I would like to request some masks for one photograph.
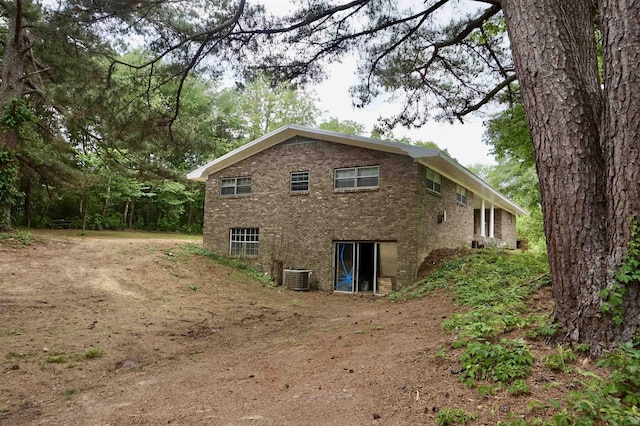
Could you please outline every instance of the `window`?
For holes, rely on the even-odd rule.
[[[456,198],[458,202],[467,205],[467,189],[459,185],[456,185]]]
[[[290,191],[294,192],[309,191],[309,172],[292,172],[290,176]]]
[[[378,187],[379,181],[379,166],[369,166],[365,167],[358,167],[338,169],[334,169],[334,189],[363,188],[374,188]]]
[[[259,228],[232,228],[230,232],[230,255],[235,256],[258,256],[259,234]]]
[[[251,177],[238,177],[236,178],[225,178],[221,179],[221,195],[234,195],[251,194]]]
[[[441,175],[432,170],[428,168],[426,169],[427,187],[428,189],[441,195],[441,182],[442,180]]]

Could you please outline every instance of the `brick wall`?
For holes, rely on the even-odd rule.
[[[456,200],[456,184],[442,176],[442,189],[440,195],[427,189],[425,180],[426,170],[425,166],[420,166],[420,174],[422,178],[418,187],[418,197],[420,208],[420,237],[418,241],[418,256],[415,260],[418,266],[424,258],[435,248],[455,248],[463,245],[470,246],[474,233],[474,212],[473,208],[474,194],[468,190],[466,206]],[[446,211],[446,220],[439,222],[437,217]]]
[[[429,251],[437,247],[455,247],[465,244],[469,245],[473,235],[473,211],[471,207],[473,195],[469,192],[469,206],[463,206],[455,201],[455,184],[443,178],[441,195],[429,193],[425,185],[425,168],[409,157],[323,141],[277,145],[209,176],[207,183],[205,210],[204,243],[208,249],[221,254],[229,254],[229,231],[232,227],[260,229],[259,257],[248,260],[267,273],[276,260],[286,267],[311,269],[318,288],[331,291],[332,283],[333,241],[397,241],[398,255],[397,281],[401,286],[415,278],[417,267]],[[379,165],[379,189],[334,191],[334,168],[368,166]],[[243,196],[220,196],[220,178],[252,176],[252,194]],[[310,176],[309,191],[302,194],[292,194],[289,189],[290,172],[308,171]],[[438,224],[437,212],[447,210],[447,221]]]

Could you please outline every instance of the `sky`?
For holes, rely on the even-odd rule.
[[[327,66],[326,71],[328,75],[327,79],[315,86],[308,87],[319,99],[319,108],[328,111],[328,115],[343,120],[351,120],[365,125],[365,135],[369,134],[380,116],[391,116],[395,106],[386,103],[384,97],[379,98],[366,107],[356,109],[352,104],[352,99],[349,94],[349,88],[358,82],[355,74],[356,68],[356,59],[352,57],[345,57],[341,63],[334,63]],[[484,132],[483,119],[479,117],[470,116],[465,119],[464,124],[431,121],[419,129],[409,129],[399,126],[394,129],[393,134],[400,137],[406,136],[414,140],[429,141],[436,143],[441,149],[446,149],[452,157],[465,166],[476,163],[491,164],[496,163],[493,157],[489,152],[491,148],[482,141]],[[290,0],[262,0],[267,9],[277,14],[285,14],[291,10]]]
[[[484,130],[483,119],[471,116],[466,118],[464,124],[431,121],[419,129],[409,129],[399,126],[394,129],[393,134],[400,137],[406,136],[414,140],[435,142],[442,149],[446,149],[450,155],[464,166],[476,163],[491,164],[496,163],[493,157],[489,152],[491,148],[482,141]],[[328,115],[343,120],[351,120],[365,125],[365,135],[369,134],[380,116],[391,116],[395,105],[387,105],[382,98],[378,99],[364,108],[354,108],[349,93],[349,87],[358,81],[355,75],[356,65],[355,60],[347,60],[342,63],[332,64],[327,68],[328,78],[320,84],[310,87],[318,98],[320,108],[328,111]]]

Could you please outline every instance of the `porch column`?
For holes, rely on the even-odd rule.
[[[490,212],[489,225],[489,238],[494,238],[494,221],[495,213],[494,204],[491,204]]]
[[[486,225],[485,210],[485,202],[483,199],[481,204],[480,219],[480,236],[485,238],[486,234],[485,229]]]

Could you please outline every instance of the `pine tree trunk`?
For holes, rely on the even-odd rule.
[[[621,262],[631,236],[630,223],[632,216],[639,220],[640,206],[640,30],[640,2],[602,0],[600,14],[602,18],[604,81],[604,98],[605,102],[603,136],[603,145],[608,167],[607,183],[609,199],[608,205],[610,254],[609,265],[610,272],[615,270]],[[640,283],[633,282],[625,285],[627,292],[625,296],[623,325],[619,331],[619,339],[623,341],[631,340],[636,332],[640,316]]]
[[[28,178],[26,183],[24,203],[24,219],[23,217],[24,225],[28,228],[30,228],[31,216],[31,207],[32,201],[31,203],[32,189],[32,182],[30,178]]]
[[[4,55],[2,59],[2,67],[0,71],[1,84],[0,85],[0,115],[9,106],[12,100],[20,98],[24,95],[25,84],[24,79],[25,57],[29,43],[24,20],[24,6],[28,6],[29,2],[25,3],[21,0],[17,0],[13,3],[15,7],[6,18],[6,39],[4,45]],[[13,152],[18,144],[17,128],[5,127],[0,132],[0,144],[9,147],[9,152]],[[11,230],[11,202],[5,199],[0,201],[0,227]]]
[[[125,206],[123,214],[123,222],[122,222],[125,226],[126,227],[128,220],[129,203],[128,200],[125,204]]]
[[[610,81],[603,95],[599,76],[593,23],[597,13],[591,0],[560,2],[556,0],[504,0],[503,7],[530,131],[535,150],[555,304],[554,315],[570,341],[588,343],[595,354],[612,347],[619,341],[628,339],[630,331],[637,327],[637,317],[623,327],[615,326],[611,315],[602,314],[601,290],[613,286],[612,270],[619,266],[630,236],[630,212],[637,211],[638,191],[638,176],[637,147],[629,147],[638,136],[638,116],[621,121],[619,106],[612,101],[620,95],[628,103],[631,90],[640,91],[638,78],[626,87],[620,87],[620,80]],[[612,152],[620,149],[629,156],[629,149],[636,150],[636,164],[625,164],[635,171],[619,174]],[[627,17],[624,31],[637,33],[640,20],[636,10],[632,18]],[[637,312],[638,296],[628,302],[629,314]],[[614,43],[604,49],[618,51],[621,46]],[[619,131],[628,136],[620,141]],[[637,68],[637,57],[630,66]],[[612,117],[603,121],[606,114]]]
[[[131,200],[131,206],[128,219],[128,229],[131,230],[132,230],[132,226],[133,222],[135,205],[135,197],[132,197]]]

